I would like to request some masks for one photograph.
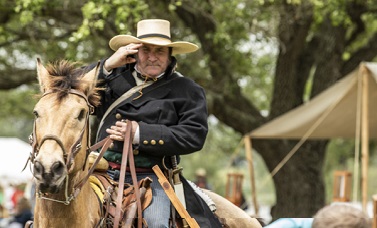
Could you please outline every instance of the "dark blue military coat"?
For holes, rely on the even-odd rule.
[[[207,109],[204,89],[192,80],[172,71],[176,62],[173,56],[172,63],[168,68],[163,77],[150,86],[143,89],[143,95],[135,100],[134,98],[140,95],[138,92],[121,103],[109,113],[99,130],[97,140],[101,140],[107,136],[106,129],[115,124],[116,120],[127,119],[139,122],[140,140],[140,144],[136,146],[135,153],[135,157],[136,167],[151,167],[156,164],[160,164],[164,156],[189,154],[199,150],[203,147],[208,129],[207,122]],[[105,88],[102,94],[102,104],[97,109],[96,115],[101,118],[111,104],[120,96],[136,85],[135,79],[132,75],[134,68],[134,63],[123,67],[117,68],[109,75],[105,76],[102,71],[103,67],[100,67],[99,79],[103,80],[102,84]],[[111,150],[121,152],[123,147],[123,142],[115,141]]]

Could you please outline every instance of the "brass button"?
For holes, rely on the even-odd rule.
[[[144,140],[143,143],[145,145],[147,145],[149,142],[146,140]]]
[[[139,150],[135,149],[134,151],[133,149],[133,154],[136,155],[137,155],[139,154]]]
[[[109,146],[110,149],[114,149],[114,143],[111,143]]]
[[[122,119],[122,115],[119,113],[118,112],[115,116],[117,120],[121,120]]]
[[[159,140],[159,144],[162,145],[164,145],[164,141],[163,140]]]
[[[151,140],[151,144],[154,145],[156,144],[156,141],[155,140]]]

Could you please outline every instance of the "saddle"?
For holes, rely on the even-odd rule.
[[[103,209],[102,218],[96,227],[127,227],[125,228],[134,227],[134,220],[137,221],[137,227],[142,227],[143,222],[142,211],[144,209],[150,204],[152,195],[150,185],[152,180],[148,177],[139,181],[137,179],[133,156],[132,149],[131,136],[132,126],[126,119],[127,125],[124,137],[124,144],[122,158],[122,164],[125,166],[121,166],[120,173],[119,182],[115,182],[107,175],[106,171],[108,166],[107,162],[102,156],[109,146],[112,140],[108,137],[90,147],[91,152],[101,148],[101,150],[96,158],[94,159],[89,156],[89,161],[90,167],[87,178],[94,180],[100,190],[95,191],[101,196],[99,198],[101,203],[103,203]],[[124,183],[126,169],[125,164],[129,164],[133,184],[131,185]],[[145,195],[150,196],[149,200],[145,200]],[[99,168],[103,172],[94,171]]]
[[[114,228],[114,221],[116,213],[117,200],[118,196],[117,197],[119,187],[118,182],[114,181],[108,176],[106,172],[96,171],[92,174],[89,180],[92,187],[96,193],[102,203],[102,218],[100,222],[97,227],[110,228]],[[137,209],[135,189],[133,185],[129,184],[125,184],[123,192],[121,210],[121,214],[120,216],[121,220],[119,224],[120,227],[136,227],[135,223],[137,216]],[[152,193],[150,185],[152,181],[148,176],[138,182],[139,189],[142,208],[142,211],[149,206],[151,202],[152,198]],[[145,221],[142,222],[146,225]]]

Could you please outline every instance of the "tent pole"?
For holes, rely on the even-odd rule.
[[[362,93],[363,91],[362,100],[362,208],[365,213],[367,208],[368,188],[368,173],[369,151],[369,129],[368,125],[369,119],[368,112],[369,114],[368,105],[368,75],[367,73],[364,65],[361,65],[361,69],[362,85],[363,86]]]
[[[249,166],[249,170],[251,182],[251,191],[252,197],[255,213],[255,215],[259,216],[259,206],[257,201],[255,184],[254,167],[253,165],[252,148],[251,140],[250,136],[244,136],[244,140],[246,156]]]
[[[360,77],[360,72],[358,72],[357,77],[357,93],[356,112],[356,116],[355,137],[355,154],[354,159],[353,188],[353,200],[354,202],[358,202],[360,183],[359,185],[360,177],[359,173],[360,171],[360,149],[361,142],[360,144],[361,138],[361,119],[362,119],[361,115],[362,109],[361,111],[362,104],[361,100],[363,95],[362,90],[362,77]]]

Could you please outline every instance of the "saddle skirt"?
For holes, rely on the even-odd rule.
[[[89,179],[92,188],[96,193],[99,199],[102,204],[101,223],[99,227],[113,227],[116,209],[116,202],[118,190],[118,182],[114,181],[108,176],[106,172],[99,172],[95,171]],[[122,227],[134,227],[134,222],[137,216],[137,211],[136,196],[133,185],[129,184],[125,184],[123,192],[122,206],[121,215],[121,219],[122,223],[119,225]],[[138,182],[140,193],[142,207],[142,211],[149,206],[152,200],[152,191],[150,185],[152,181],[148,176]]]

